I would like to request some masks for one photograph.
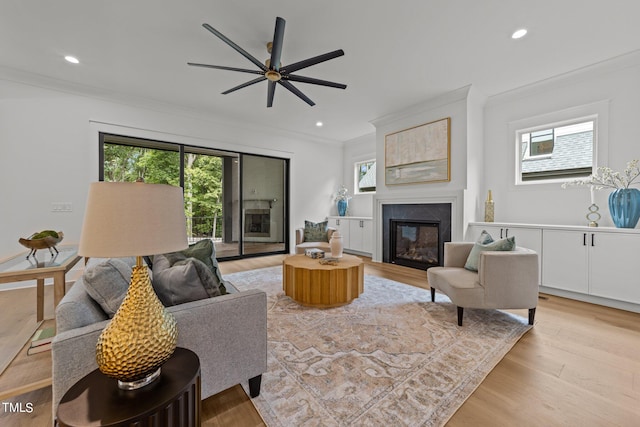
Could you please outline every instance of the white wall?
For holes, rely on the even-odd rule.
[[[359,162],[376,159],[376,135],[374,132],[345,142],[343,150],[343,167],[344,185],[349,189],[349,194],[353,196],[349,203],[347,216],[370,217],[373,215],[373,200],[374,194],[369,193],[361,194],[355,194],[355,171],[354,166],[356,162]],[[337,215],[337,209],[334,205],[330,215]],[[379,168],[382,166],[378,163],[375,167]]]
[[[468,186],[468,129],[469,99],[471,87],[467,86],[422,104],[411,107],[401,112],[372,121],[376,127],[377,179],[377,190],[374,199],[373,225],[375,234],[373,259],[379,262],[382,258],[382,226],[380,222],[382,217],[382,204],[391,203],[452,203],[452,240],[462,240],[464,231],[465,192]],[[407,184],[403,185],[385,185],[384,157],[385,135],[426,123],[441,119],[451,117],[450,175],[452,179],[448,182]],[[471,122],[474,130],[481,126],[477,118],[479,113],[476,98],[471,104],[475,114]]]
[[[18,244],[18,238],[43,229],[62,230],[65,234],[64,244],[79,241],[88,184],[98,179],[98,132],[102,131],[221,149],[274,156],[291,159],[291,225],[302,225],[305,219],[325,217],[333,206],[331,199],[334,190],[342,181],[342,144],[319,143],[308,138],[235,124],[176,110],[172,111],[139,107],[4,80],[0,80],[0,237],[0,259],[26,249]],[[51,202],[72,202],[73,211],[69,213],[55,213],[51,211]]]
[[[485,127],[484,142],[486,149],[483,168],[484,172],[484,193],[488,188],[492,190],[495,202],[495,222],[510,222],[573,225],[587,225],[585,217],[590,201],[589,187],[579,187],[563,189],[557,184],[515,186],[514,151],[514,136],[508,132],[509,123],[552,112],[601,101],[609,101],[608,122],[608,131],[601,142],[609,145],[602,156],[600,166],[609,166],[616,170],[623,170],[629,160],[640,158],[640,148],[638,120],[640,116],[640,53],[636,52],[562,76],[488,99],[485,111]],[[602,216],[599,226],[614,226],[608,213],[607,200],[610,191],[597,191],[595,203],[599,205]],[[482,210],[477,208],[476,219],[483,220]]]
[[[477,88],[471,87],[467,99],[467,137],[466,154],[467,184],[465,189],[464,198],[463,227],[466,229],[467,222],[476,221],[476,212],[482,212],[480,217],[484,218],[484,202],[486,196],[483,192],[483,167],[485,151],[484,144],[484,105],[487,99]]]

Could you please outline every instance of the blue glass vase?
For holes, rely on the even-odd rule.
[[[337,203],[337,208],[339,216],[345,216],[346,214],[347,209],[348,205],[348,201],[346,200],[338,200]]]
[[[615,226],[619,228],[634,228],[640,218],[640,190],[633,188],[625,188],[615,190],[610,194],[608,200],[610,213]]]

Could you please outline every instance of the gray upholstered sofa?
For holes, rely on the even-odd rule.
[[[178,330],[178,346],[190,349],[198,355],[201,363],[201,391],[203,399],[242,382],[249,381],[250,394],[254,397],[259,394],[261,374],[266,371],[267,342],[266,319],[266,293],[256,290],[238,291],[230,282],[224,281],[228,294],[167,307],[176,319]],[[90,259],[85,268],[85,275],[74,284],[56,309],[57,334],[52,343],[53,383],[52,407],[54,418],[60,400],[66,391],[81,378],[96,368],[95,349],[99,335],[108,322],[108,317],[97,302],[88,295],[84,281],[88,272],[102,260]]]

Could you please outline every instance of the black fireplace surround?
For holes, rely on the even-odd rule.
[[[444,243],[451,241],[451,203],[428,203],[426,204],[386,204],[382,205],[383,247],[383,262],[400,264],[419,269],[425,269],[437,265],[443,265]],[[398,237],[393,230],[397,224],[406,225],[410,227],[415,227],[421,225],[437,227],[438,233],[438,252],[437,257],[429,256],[424,257],[429,259],[412,262],[413,256],[403,256],[398,260],[397,253],[392,246],[397,243]],[[401,242],[407,240],[401,238]]]

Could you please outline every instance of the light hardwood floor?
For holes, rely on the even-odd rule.
[[[622,311],[552,296],[543,295],[539,302],[535,326],[512,349],[449,421],[448,426],[640,426],[640,314]],[[242,388],[237,386],[203,401],[203,425],[251,427],[264,425]],[[33,403],[35,410],[30,414],[7,414],[0,405],[0,426],[51,426],[51,388],[45,388],[2,400],[6,402]],[[365,274],[375,275],[428,289],[425,272],[393,265],[373,263],[366,259]],[[281,265],[283,256],[272,256],[221,263],[221,270],[226,274],[251,269]],[[526,316],[526,310],[513,310],[517,315]],[[0,306],[0,313],[6,312],[8,307]],[[15,304],[24,303],[16,299]]]

